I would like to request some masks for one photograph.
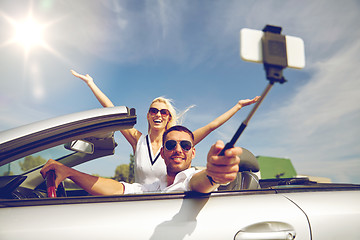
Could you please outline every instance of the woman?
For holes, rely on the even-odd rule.
[[[146,136],[134,128],[124,130],[120,130],[132,147],[135,155],[135,182],[142,184],[149,184],[166,175],[166,167],[164,161],[160,155],[160,149],[162,145],[162,136],[165,131],[172,126],[176,125],[177,121],[176,112],[169,99],[158,97],[151,102],[147,115],[148,125],[148,133]],[[198,129],[193,132],[194,136],[194,146],[198,143],[214,130],[219,127],[228,120],[239,110],[243,107],[255,103],[260,97],[256,97],[253,99],[240,100],[236,105],[226,112],[205,126]],[[97,86],[90,75],[83,75],[79,74],[73,70],[70,72],[75,76],[81,79],[87,84],[103,107],[115,107],[109,99]]]

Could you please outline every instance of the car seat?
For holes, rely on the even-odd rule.
[[[259,172],[259,164],[256,157],[248,150],[244,148],[242,148],[243,150],[242,154],[238,157],[240,157],[239,171],[235,180],[226,185],[221,185],[218,189],[219,191],[230,190],[241,190],[254,189],[258,189],[260,188],[259,179],[257,175],[254,173]]]

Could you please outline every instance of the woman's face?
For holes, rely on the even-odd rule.
[[[167,125],[171,118],[170,114],[167,107],[165,103],[161,102],[155,102],[151,104],[147,117],[150,127],[150,129],[154,128],[159,129],[165,129]]]

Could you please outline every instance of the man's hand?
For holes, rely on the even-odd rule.
[[[235,180],[236,179],[239,168],[240,159],[239,156],[242,152],[242,149],[240,147],[236,147],[226,150],[223,156],[218,155],[225,146],[222,141],[217,141],[210,149],[208,153],[207,160],[207,165],[206,169],[193,175],[190,181],[190,186],[191,190],[203,193],[208,193],[216,190],[219,185],[217,184],[225,184]]]
[[[54,170],[56,175],[55,186],[57,187],[64,179],[68,178],[72,180],[76,184],[92,195],[103,195],[124,194],[124,188],[123,184],[112,179],[103,178],[94,176],[84,173],[78,171],[51,159],[43,167],[40,172],[45,179],[47,171]]]
[[[55,183],[56,189],[60,183],[70,175],[71,168],[68,167],[52,159],[50,159],[44,166],[41,170],[40,173],[42,174],[43,178],[46,178],[47,171],[54,170],[56,175]]]
[[[207,161],[207,166],[206,173],[215,183],[220,184],[225,184],[232,181],[236,179],[237,174],[239,170],[239,166],[240,160],[239,156],[242,152],[242,149],[240,147],[236,147],[226,150],[224,156],[217,156],[225,146],[222,141],[217,141],[211,148],[208,154]]]

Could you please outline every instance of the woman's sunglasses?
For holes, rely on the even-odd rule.
[[[163,116],[169,116],[170,114],[169,110],[167,109],[162,109],[158,110],[160,109],[155,108],[151,108],[150,107],[149,112],[151,115],[155,115],[160,111],[160,114]]]
[[[183,141],[179,141],[179,143],[181,147],[184,151],[189,151],[192,147],[192,143],[190,141],[186,140],[181,140]],[[175,149],[177,145],[178,142],[174,140],[169,140],[165,142],[165,148],[169,151],[171,151]]]

